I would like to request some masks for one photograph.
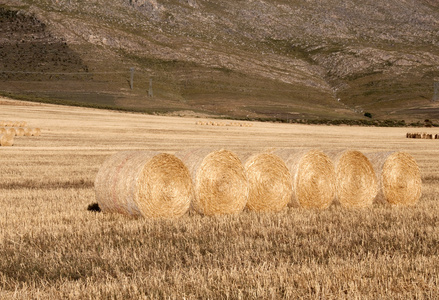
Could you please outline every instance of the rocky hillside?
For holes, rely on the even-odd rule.
[[[237,1],[223,0],[17,0],[0,3],[0,80],[0,90],[4,93],[55,99],[158,112],[173,111],[191,111],[241,117],[263,117],[289,119],[312,118],[361,118],[366,111],[379,118],[439,119],[439,105],[432,102],[434,78],[439,77],[439,3],[435,0],[391,0],[383,2],[372,0],[241,0]],[[129,67],[135,67],[133,90],[129,85]],[[154,97],[148,97],[150,78]]]

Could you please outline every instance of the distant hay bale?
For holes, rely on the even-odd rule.
[[[261,153],[250,156],[245,162],[244,167],[247,175],[249,186],[249,194],[247,203],[247,207],[251,210],[258,211],[271,211],[276,212],[282,210],[291,201],[293,190],[293,184],[290,172],[282,159],[276,155],[271,153]]]
[[[195,193],[195,197],[192,203],[192,208],[201,214],[208,215],[236,214],[242,211],[247,203],[248,195],[248,183],[244,168],[239,158],[233,152],[226,150],[213,151],[209,149],[192,149],[175,154],[186,164],[191,173],[194,185]]]
[[[162,153],[139,151],[125,151],[116,154],[107,159],[101,167],[95,179],[95,189],[96,199],[103,212],[119,212],[127,215],[140,216],[148,218],[175,218],[184,214],[188,209],[193,197],[193,188],[190,174],[183,162],[173,155]]]
[[[359,208],[371,206],[378,192],[378,184],[376,175],[372,165],[366,156],[359,151],[348,150],[340,152],[328,152],[328,155],[333,159],[336,173],[336,196],[341,205],[345,207]]]
[[[0,136],[0,146],[13,146],[14,142],[14,135],[8,134],[3,134],[1,135]]]
[[[34,136],[40,136],[41,134],[41,129],[39,128],[32,128],[31,131],[31,135]]]
[[[6,129],[6,134],[12,135],[15,136],[17,135],[16,132],[15,128],[11,127],[10,127]]]
[[[20,122],[16,121],[15,120],[12,124],[12,127],[19,127],[20,126]]]
[[[32,133],[31,128],[25,127],[24,130],[24,135],[28,137],[32,136]]]
[[[16,134],[16,136],[24,136],[25,131],[24,130],[23,128],[19,127],[17,128],[15,128]]]
[[[379,191],[377,197],[377,201],[385,202],[396,205],[413,205],[417,203],[421,196],[422,190],[422,183],[420,170],[418,165],[414,158],[410,154],[403,152],[380,152],[378,153],[374,153],[366,154],[373,166],[377,175],[379,186]]]
[[[323,152],[319,150],[301,150],[283,149],[275,152],[284,160],[291,173],[293,180],[293,197],[292,204],[300,206],[309,209],[325,209],[331,205],[335,197],[335,183],[336,181],[334,165],[330,158]]]
[[[13,123],[12,121],[5,121],[5,125],[3,126],[8,127],[12,127]]]
[[[19,127],[26,127],[27,126],[27,122],[23,121],[22,120],[19,124]]]
[[[0,121],[0,127],[5,127],[5,121]]]

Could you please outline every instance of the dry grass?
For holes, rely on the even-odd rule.
[[[204,126],[195,126],[195,119],[150,116],[46,105],[28,107],[21,105],[2,105],[0,119],[20,119],[42,128],[44,135],[30,139],[17,139],[14,147],[0,147],[0,299],[158,299],[256,298],[265,299],[297,298],[308,299],[367,299],[400,298],[433,299],[439,297],[439,203],[439,151],[436,140],[406,140],[404,128],[381,128],[335,127],[255,123],[252,128]],[[284,148],[322,148],[343,149],[347,147],[363,151],[404,151],[413,155],[420,167],[423,181],[422,197],[416,206],[392,208],[378,204],[363,210],[346,209],[336,205],[322,211],[288,208],[278,213],[257,213],[245,211],[238,215],[207,217],[192,213],[176,220],[148,220],[120,215],[89,212],[86,207],[95,201],[93,182],[102,162],[117,151],[146,149],[171,153],[191,147],[212,147],[251,152],[264,151],[267,147]]]

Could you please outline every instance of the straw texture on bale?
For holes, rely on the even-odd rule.
[[[173,155],[161,153],[142,151],[125,151],[116,154],[107,159],[101,167],[95,179],[95,187],[96,199],[102,212],[118,212],[123,214],[148,218],[175,218],[181,216],[188,210],[193,197],[193,188],[190,174],[183,162]]]
[[[24,135],[28,137],[32,136],[32,132],[30,128],[26,127],[24,129]]]
[[[374,153],[366,154],[373,166],[377,175],[379,186],[379,191],[377,197],[377,201],[390,203],[396,205],[413,205],[417,203],[421,196],[422,188],[422,183],[420,170],[418,165],[414,158],[410,154],[403,152],[380,152],[378,153]]]
[[[291,200],[293,190],[292,187],[293,184],[291,175],[287,167],[282,159],[276,155],[271,153],[261,153],[250,156],[245,162],[244,166],[248,180],[249,188],[249,194],[247,203],[247,207],[251,210],[258,211],[271,211],[276,212],[282,210]]]
[[[10,134],[3,134],[1,135],[0,136],[0,146],[13,146],[14,142],[14,136]]]
[[[377,178],[372,165],[365,155],[358,151],[348,150],[337,153],[328,153],[330,157],[332,157],[335,165],[336,175],[336,195],[338,200],[342,206],[356,208],[368,207],[372,205],[378,191],[378,185]]]
[[[244,168],[239,158],[233,152],[226,150],[213,151],[209,149],[193,149],[177,153],[177,155],[187,166],[191,173],[194,185],[195,193],[195,197],[192,203],[192,208],[201,214],[208,215],[236,214],[242,211],[247,203],[248,195],[248,183]]]
[[[15,128],[11,127],[6,129],[6,134],[16,136],[16,132]]]
[[[0,127],[4,127],[6,123],[5,121],[0,121]]]
[[[0,136],[2,134],[6,134],[7,130],[6,128],[2,127],[0,127]]]
[[[24,136],[24,129],[20,127],[16,128],[15,127],[16,135],[17,136]]]
[[[335,197],[335,170],[334,165],[330,158],[323,152],[319,150],[299,150],[283,149],[275,152],[284,160],[293,178],[293,195],[292,204],[298,206],[309,209],[325,209],[331,205]]]
[[[22,121],[20,122],[19,123],[19,127],[26,127],[27,126],[27,122],[23,121]]]
[[[5,125],[4,126],[8,127],[12,127],[13,123],[12,121],[5,121]]]
[[[31,131],[30,130],[32,136],[40,136],[41,132],[41,129],[39,128],[32,128]]]

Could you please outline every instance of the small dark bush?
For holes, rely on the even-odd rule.
[[[87,210],[90,211],[97,212],[101,212],[101,210],[98,203],[93,203],[89,205],[88,206]]]
[[[363,114],[365,115],[363,116],[370,118],[372,118],[372,114],[368,112],[367,112]]]

